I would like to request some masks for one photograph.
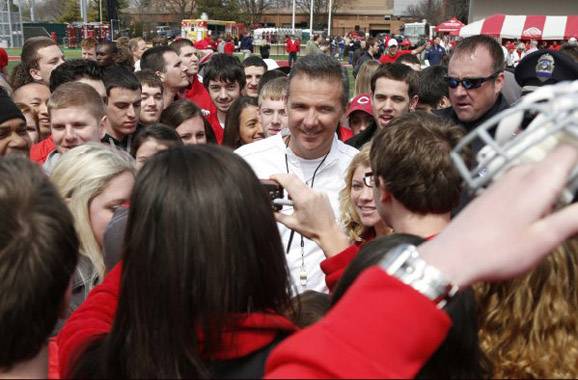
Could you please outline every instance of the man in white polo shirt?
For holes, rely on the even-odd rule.
[[[277,173],[293,173],[315,190],[326,191],[336,215],[339,215],[338,193],[344,185],[344,174],[348,165],[357,152],[355,148],[345,145],[337,139],[336,132],[340,121],[346,110],[349,92],[347,79],[339,63],[324,55],[310,55],[296,62],[291,72],[287,102],[289,128],[274,136],[239,148],[236,152],[250,164],[259,178],[268,179],[270,175]],[[293,282],[299,293],[309,290],[327,291],[323,273],[318,265],[325,257],[321,249],[312,241],[279,224],[282,240],[288,254],[287,259]],[[282,212],[292,213],[291,207],[285,206]]]

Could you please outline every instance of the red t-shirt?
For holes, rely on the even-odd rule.
[[[53,137],[50,135],[48,138],[32,146],[30,153],[30,161],[44,164],[50,152],[52,152],[55,148]]]
[[[396,62],[396,61],[400,56],[408,54],[412,54],[410,50],[399,50],[396,55],[392,57],[389,53],[385,54],[384,53],[380,59],[380,63],[391,63]]]

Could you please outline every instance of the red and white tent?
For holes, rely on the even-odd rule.
[[[457,35],[457,32],[466,24],[464,24],[456,18],[454,17],[447,21],[446,21],[435,27],[435,32],[440,33],[449,33],[453,35]]]
[[[459,36],[464,37],[468,37],[481,34],[499,38],[514,39],[559,40],[566,40],[572,37],[578,37],[578,15],[568,16],[538,16],[512,15],[496,14],[485,19],[471,23],[460,29]]]

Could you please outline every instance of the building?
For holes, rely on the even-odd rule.
[[[21,14],[19,8],[14,8],[11,0],[0,0],[0,47],[21,47],[23,44],[23,31]]]
[[[364,33],[374,36],[380,33],[399,33],[401,27],[405,24],[405,20],[394,13],[394,0],[341,0],[342,2],[332,16],[331,35],[343,35],[353,31]],[[292,2],[291,1],[280,2],[278,7],[268,9],[262,17],[262,22],[268,26],[283,27],[291,27],[292,23]],[[303,28],[309,28],[309,15],[298,11],[296,13],[296,27]],[[320,23],[327,26],[328,14],[324,13],[315,19],[327,20]]]

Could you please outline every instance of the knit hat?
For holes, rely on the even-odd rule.
[[[0,90],[0,124],[13,119],[19,118],[23,120],[26,120],[22,113],[9,96],[4,90]]]

